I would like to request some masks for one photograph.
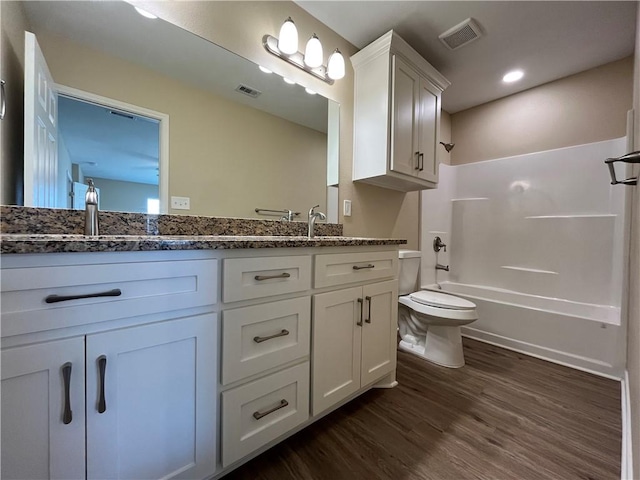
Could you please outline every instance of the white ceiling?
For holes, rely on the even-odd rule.
[[[637,2],[632,1],[319,1],[296,0],[297,4],[356,46],[362,48],[393,28],[453,84],[443,93],[443,109],[453,113],[631,55],[634,47]],[[478,22],[484,34],[480,39],[455,51],[450,50],[441,43],[437,36],[468,18],[473,18]],[[500,80],[507,71],[517,68],[524,70],[526,76],[518,83],[507,85]]]

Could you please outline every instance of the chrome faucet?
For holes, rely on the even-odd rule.
[[[316,205],[309,210],[308,217],[308,238],[314,238],[314,227],[315,223],[318,218],[321,220],[326,220],[326,215],[321,212],[315,212],[315,208],[319,208],[319,205]]]
[[[93,181],[90,177],[88,180],[88,189],[85,196],[85,235],[91,236],[95,236],[99,235],[98,208],[98,194]]]
[[[435,269],[438,270],[443,270],[448,272],[449,270],[449,266],[447,265],[442,265],[438,263],[436,263]]]
[[[446,244],[443,243],[441,238],[437,235],[434,239],[433,244],[433,248],[436,253],[443,249],[445,253],[446,251]]]

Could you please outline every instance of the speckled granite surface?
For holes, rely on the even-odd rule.
[[[312,239],[301,236],[228,236],[203,235],[193,236],[182,235],[166,236],[162,235],[140,236],[114,235],[108,236],[88,237],[81,235],[40,235],[4,234],[0,237],[1,254],[84,252],[152,251],[165,250],[241,249],[308,247],[384,245],[396,245],[405,244],[406,240],[396,239],[376,239],[345,237],[316,237]]]
[[[177,215],[150,215],[135,213],[113,212],[99,212],[100,235],[211,235],[242,236],[247,235],[258,236],[269,235],[304,236],[307,232],[307,222],[284,222],[273,220]],[[79,235],[84,232],[84,211],[10,206],[0,206],[0,233],[5,234],[66,234]],[[343,232],[341,224],[316,223],[316,235],[333,236],[341,236]]]
[[[270,220],[173,215],[151,215],[115,212],[100,212],[100,237],[89,237],[82,235],[84,227],[84,211],[6,206],[0,206],[0,254],[19,253],[100,252],[178,250],[314,247],[382,245],[405,245],[406,239],[378,239],[342,237],[342,224],[316,224],[316,239],[306,238],[307,223],[303,222],[285,222]]]

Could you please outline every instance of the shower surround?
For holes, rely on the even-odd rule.
[[[470,299],[478,305],[479,320],[462,331],[464,335],[618,379],[623,369],[626,348],[625,325],[621,324],[627,249],[626,191],[624,186],[611,186],[604,159],[626,153],[626,138],[456,166],[441,165],[438,190],[422,192],[421,284],[425,289],[439,282],[442,289]],[[434,236],[440,236],[448,248],[436,254],[432,247]],[[449,272],[434,269],[437,263],[451,266]]]

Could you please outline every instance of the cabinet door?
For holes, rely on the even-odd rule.
[[[419,119],[419,149],[420,155],[417,175],[422,179],[436,183],[438,180],[438,171],[437,150],[439,139],[440,94],[440,91],[426,79],[420,77],[419,102],[420,106]]]
[[[216,406],[217,336],[216,315],[210,314],[87,336],[87,479],[171,479],[180,478],[201,479],[213,475],[216,463]]]
[[[365,386],[393,371],[396,366],[397,308],[397,280],[363,286],[365,302],[364,323],[362,334],[362,363],[361,384]]]
[[[400,58],[394,55],[393,59],[392,112],[393,116],[391,136],[391,149],[390,170],[414,176],[418,171],[418,150],[419,146],[418,131],[419,100],[420,88],[420,76]]]
[[[85,442],[84,337],[3,350],[1,356],[2,365],[1,436],[1,475],[3,479],[82,479],[85,475]]]
[[[360,389],[360,376],[361,328],[360,324],[362,303],[357,300],[363,300],[361,287],[315,295],[313,299],[313,329],[312,410],[314,416]]]

